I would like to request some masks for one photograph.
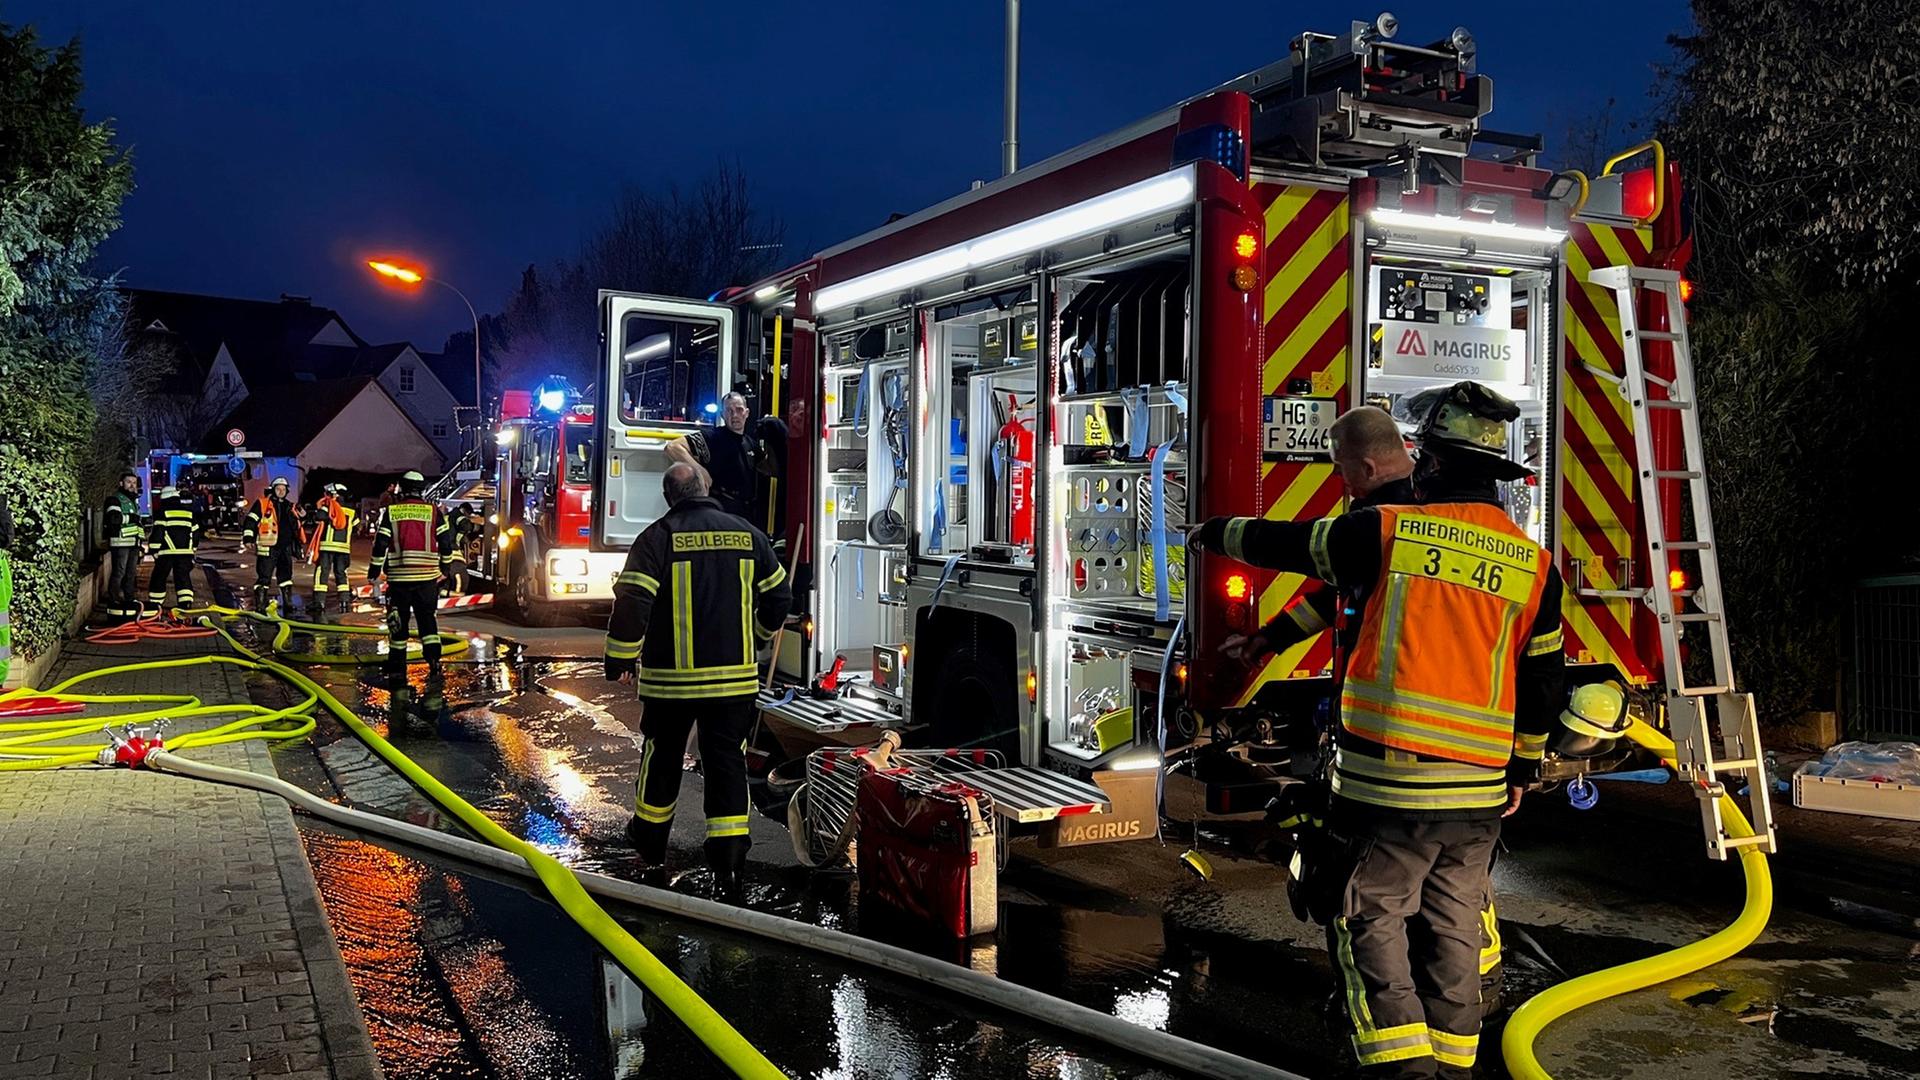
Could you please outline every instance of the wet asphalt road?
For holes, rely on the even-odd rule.
[[[1049,852],[1022,841],[1001,880],[1001,931],[962,949],[863,917],[850,880],[806,873],[794,863],[784,826],[756,814],[750,906],[910,945],[1089,1006],[1315,1077],[1344,1071],[1343,1037],[1325,1010],[1331,981],[1318,932],[1291,919],[1281,870],[1255,855],[1258,837],[1234,824],[1203,830],[1200,843],[1218,871],[1210,883],[1185,873],[1176,858],[1183,844],[1134,843]],[[312,828],[308,848],[384,1064],[391,1076],[695,1076],[719,1073],[682,1028],[640,1006],[632,987],[558,911],[512,883],[491,881]],[[1920,1056],[1920,921],[1785,887],[1766,936],[1745,954],[1698,975],[1584,1010],[1548,1029],[1539,1056],[1556,1077],[1914,1075]],[[499,822],[578,867],[630,873],[633,859],[622,838],[636,757],[638,706],[588,664],[538,658],[579,653],[598,633],[554,629],[521,646],[480,639],[476,655],[518,658],[447,665],[445,711],[424,711],[420,665],[401,689],[372,669],[325,669],[328,686],[406,751]],[[638,935],[795,1076],[1159,1076],[1112,1051],[811,956],[653,919],[631,922]],[[1607,807],[1578,814],[1557,795],[1542,795],[1511,823],[1497,882],[1507,942],[1510,1004],[1560,980],[1692,940],[1724,925],[1740,904],[1739,870],[1705,860],[1694,828],[1658,828]],[[353,804],[445,828],[436,811],[335,725],[323,722],[311,745],[280,750],[276,763],[288,779]],[[682,866],[698,867],[699,814],[677,821],[674,846]],[[1502,1076],[1492,1030],[1483,1044],[1483,1074]],[[706,875],[693,869],[675,887],[702,893]],[[681,805],[698,807],[698,776],[688,774]]]

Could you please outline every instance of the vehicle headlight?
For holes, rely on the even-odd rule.
[[[549,576],[560,578],[578,578],[587,576],[589,571],[587,561],[583,558],[555,558],[549,562]]]

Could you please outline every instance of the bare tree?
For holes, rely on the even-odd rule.
[[[529,265],[501,314],[483,319],[483,338],[492,378],[503,386],[525,386],[550,374],[562,374],[582,387],[596,380],[599,327],[596,295],[599,288],[701,298],[726,287],[746,284],[773,270],[783,243],[784,225],[755,206],[746,174],[736,165],[722,162],[689,191],[674,184],[659,192],[629,187],[616,199],[609,216],[591,231],[574,261],[559,261],[546,271]]]

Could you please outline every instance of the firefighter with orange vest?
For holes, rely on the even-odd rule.
[[[256,610],[265,611],[270,587],[278,590],[280,607],[285,614],[292,606],[293,565],[296,552],[301,551],[304,536],[299,520],[305,512],[289,501],[290,482],[283,477],[273,479],[268,491],[250,505],[242,536],[242,552],[251,544],[256,552],[256,582],[253,589]]]
[[[328,592],[338,596],[338,610],[343,613],[350,611],[352,594],[349,578],[352,535],[358,512],[346,504],[346,489],[343,484],[327,484],[316,506],[318,519],[310,533],[308,541],[308,557],[315,567],[314,582],[315,606],[324,614]]]
[[[1517,810],[1524,789],[1532,784],[1564,696],[1560,580],[1550,558],[1501,508],[1497,485],[1529,473],[1508,454],[1508,432],[1520,413],[1514,403],[1476,383],[1462,382],[1409,399],[1422,455],[1414,479],[1425,501],[1418,505],[1377,505],[1316,522],[1272,522],[1250,518],[1212,518],[1188,537],[1191,545],[1251,564],[1318,577],[1359,598],[1358,626],[1340,693],[1328,820],[1334,864],[1326,878],[1337,906],[1327,931],[1362,1073],[1395,1077],[1469,1076],[1477,1058],[1480,1027],[1481,914],[1491,899],[1490,866],[1502,818]]]
[[[368,573],[369,582],[376,585],[383,572],[387,579],[389,656],[400,661],[406,656],[409,618],[417,625],[425,660],[436,665],[441,656],[441,640],[437,630],[438,584],[451,557],[451,528],[438,507],[423,496],[425,479],[418,471],[409,471],[400,478],[394,500],[380,511]]]

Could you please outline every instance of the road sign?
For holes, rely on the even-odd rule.
[[[247,470],[247,463],[240,455],[236,454],[228,459],[226,463],[226,471],[233,477],[241,477],[245,475]]]
[[[246,437],[243,430],[236,428],[227,430],[225,437],[227,442],[230,446],[237,448],[244,445]]]

